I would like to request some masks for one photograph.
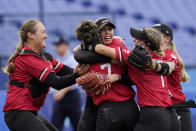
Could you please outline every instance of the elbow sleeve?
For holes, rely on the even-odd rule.
[[[56,72],[57,76],[63,76],[68,75],[73,73],[73,69],[71,67],[64,65],[63,66],[57,73]]]
[[[75,80],[80,76],[78,73],[74,73],[69,75],[61,76],[61,77],[54,75],[56,74],[52,72],[50,73],[49,73],[45,80],[44,84],[48,86],[50,86],[58,90],[59,90],[61,89],[72,85],[75,84]]]
[[[94,52],[86,51],[82,50],[78,50],[80,51],[75,52],[74,55],[75,60],[80,63],[85,64],[93,64],[101,62],[110,62],[111,60],[111,58],[98,54]]]

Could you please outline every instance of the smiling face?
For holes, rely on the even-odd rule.
[[[100,34],[101,40],[103,44],[107,45],[111,44],[112,41],[114,36],[114,28],[110,25],[105,25],[101,31]]]
[[[46,47],[46,45],[45,41],[47,38],[48,37],[46,33],[46,30],[42,23],[37,23],[35,27],[36,31],[33,35],[31,32],[31,38],[33,42],[34,46],[37,50],[41,50]]]

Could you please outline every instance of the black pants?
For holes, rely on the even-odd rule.
[[[176,110],[176,112],[180,120],[181,124],[181,131],[193,131],[192,125],[192,121],[190,109],[188,108],[175,108]]]
[[[66,117],[69,117],[74,129],[74,131],[76,131],[78,126],[79,121],[81,116],[82,110],[81,108],[82,104],[81,95],[78,89],[77,89],[69,91],[60,101],[54,103],[53,107],[52,118],[51,117],[52,124],[54,124],[56,128],[62,131],[62,130],[64,126],[64,121]]]
[[[139,112],[138,108],[134,100],[130,100],[122,102],[105,102],[103,103],[99,106],[94,106],[92,98],[91,98],[88,97],[86,102],[87,102],[83,113],[79,123],[78,131],[129,131],[133,130],[134,127],[138,120]]]
[[[134,100],[127,100],[129,101],[119,102],[105,102],[99,106],[97,115],[96,126],[96,131],[132,131],[138,121],[139,115],[139,111],[137,106]]]
[[[87,97],[86,99],[86,103],[79,122],[78,129],[77,131],[95,131],[96,129],[96,125],[97,113],[98,107],[94,105],[94,103],[92,97]]]
[[[142,107],[140,111],[139,121],[136,126],[135,125],[134,131],[180,131],[180,120],[179,122],[178,117],[174,109],[172,108],[154,107]]]
[[[4,113],[4,118],[5,122],[10,130],[13,131],[58,131],[58,129],[57,129],[43,117],[41,115],[37,115],[37,113],[35,112],[27,111],[15,110],[11,110],[13,111],[8,111]]]

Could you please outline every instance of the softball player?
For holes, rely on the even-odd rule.
[[[187,82],[189,79],[189,77],[185,70],[184,64],[182,60],[179,56],[177,52],[176,48],[172,40],[173,38],[173,32],[171,28],[168,25],[164,24],[156,24],[152,27],[160,31],[162,34],[163,35],[165,48],[169,48],[165,51],[166,56],[168,56],[174,60],[176,64],[175,70],[169,75],[167,76],[168,86],[170,94],[171,99],[174,105],[175,104],[176,104],[184,102],[186,98],[186,95],[183,93],[182,88],[180,82]],[[176,113],[178,114],[181,124],[181,131],[192,131],[192,124],[191,113],[189,108],[176,108]],[[167,57],[166,60],[167,61],[168,61]]]
[[[137,88],[138,98],[138,102],[140,109],[139,121],[133,131],[158,131],[156,130],[163,131],[180,131],[180,123],[174,110],[170,108],[165,108],[172,104],[168,91],[167,77],[163,75],[165,69],[168,74],[174,70],[174,66],[173,63],[164,63],[164,57],[163,52],[160,52],[160,44],[162,39],[160,33],[153,29],[148,29],[154,38],[148,38],[146,30],[141,30],[131,29],[131,35],[135,38],[134,42],[147,48],[154,62],[161,63],[155,67],[153,67],[153,70],[146,71],[142,71],[137,69],[129,64],[127,60],[128,56],[133,52],[127,49],[117,48],[113,49],[100,44],[96,45],[95,50],[96,52],[118,60],[124,63],[128,66],[128,72],[130,77]],[[160,74],[156,73],[159,72]]]
[[[119,131],[123,130],[124,131],[128,131],[133,130],[134,127],[138,119],[138,109],[136,104],[134,100],[133,99],[135,95],[135,93],[133,89],[124,85],[119,82],[116,82],[112,84],[112,86],[103,95],[97,96],[93,96],[92,98],[91,94],[87,94],[87,102],[79,124],[78,131]],[[115,27],[109,19],[105,18],[101,18],[96,21],[100,31],[100,36],[103,44],[107,45],[109,47],[113,48],[119,46],[123,48],[125,48],[123,43],[121,39],[117,38],[114,38],[114,32],[113,32]],[[125,73],[127,68],[124,66],[120,66],[109,62],[107,63],[101,62],[99,63],[90,65],[89,71],[99,72],[101,74],[120,74]]]
[[[13,131],[57,131],[57,129],[43,117],[37,114],[37,112],[41,107],[44,103],[46,97],[50,86],[58,90],[63,88],[74,84],[76,78],[83,74],[88,70],[88,66],[84,65],[80,66],[77,72],[73,73],[73,69],[69,67],[64,65],[53,58],[50,54],[42,52],[42,49],[46,47],[45,41],[47,38],[46,30],[41,22],[37,20],[29,20],[24,23],[21,27],[19,33],[22,41],[18,44],[14,53],[8,60],[8,65],[4,69],[5,73],[9,74],[9,88],[7,92],[7,96],[5,104],[3,108],[5,121],[9,129]]]

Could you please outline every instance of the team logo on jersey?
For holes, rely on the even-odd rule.
[[[157,63],[163,63],[163,60],[157,59],[152,59]]]
[[[177,59],[176,55],[172,54],[171,53],[171,57],[175,59]]]
[[[123,51],[127,54],[131,53],[130,52],[129,50],[123,49]]]

